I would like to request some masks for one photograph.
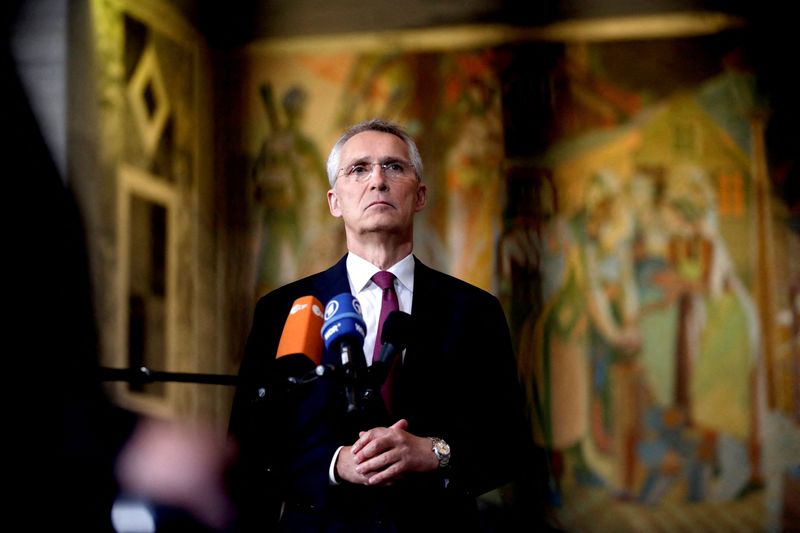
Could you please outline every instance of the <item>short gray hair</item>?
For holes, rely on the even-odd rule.
[[[415,174],[418,181],[422,181],[423,171],[422,160],[419,151],[415,142],[412,138],[399,124],[381,119],[371,119],[351,126],[344,132],[334,145],[327,159],[327,173],[331,189],[335,186],[336,181],[340,167],[340,155],[342,146],[349,140],[357,134],[367,131],[375,131],[392,134],[401,139],[406,145],[411,162],[414,168]]]

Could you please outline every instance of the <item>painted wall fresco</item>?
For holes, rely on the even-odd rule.
[[[721,530],[778,530],[800,463],[798,328],[799,242],[784,201],[772,191],[764,134],[765,107],[755,71],[743,59],[738,41],[695,39],[563,45],[540,78],[547,80],[547,144],[530,150],[534,157],[520,158],[506,154],[509,78],[515,47],[441,51],[283,52],[254,48],[241,56],[245,124],[242,151],[247,154],[255,230],[252,246],[258,261],[254,283],[257,294],[331,264],[345,252],[342,232],[325,205],[324,157],[344,125],[375,116],[401,121],[420,141],[431,198],[416,230],[415,252],[428,263],[496,293],[506,307],[533,418],[535,439],[550,452],[553,519],[567,531]]]

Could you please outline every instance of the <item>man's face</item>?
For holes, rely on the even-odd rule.
[[[399,138],[391,134],[374,131],[365,131],[354,136],[343,145],[340,154],[340,173],[333,189],[328,192],[328,201],[331,214],[343,219],[348,236],[357,237],[368,233],[379,232],[398,234],[411,238],[414,214],[422,209],[426,202],[426,186],[418,181],[410,161],[405,143]],[[371,172],[361,181],[346,175],[354,165]],[[383,171],[381,164],[390,165],[394,163],[405,167],[406,172],[402,173]]]

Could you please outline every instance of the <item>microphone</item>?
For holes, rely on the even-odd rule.
[[[351,293],[342,293],[331,299],[325,307],[324,322],[321,331],[321,335],[327,349],[332,352],[339,353],[344,371],[345,379],[345,391],[348,413],[356,409],[354,386],[356,379],[356,367],[364,365],[363,350],[363,343],[366,333],[366,326],[361,313],[360,303]]]
[[[408,343],[411,331],[411,315],[403,311],[395,310],[388,314],[384,322],[380,340],[381,344],[381,349],[378,360],[372,364],[379,363],[386,365],[391,364],[392,360],[398,352],[402,352],[406,347]]]
[[[364,394],[365,401],[370,401],[370,398],[377,395],[376,391],[380,389],[386,379],[395,357],[406,348],[411,335],[412,323],[411,315],[402,311],[396,310],[389,313],[384,322],[380,340],[381,346],[378,359],[374,360],[369,370],[369,385]]]
[[[276,353],[275,368],[275,375],[280,379],[287,378],[289,382],[294,384],[298,383],[297,376],[302,376],[314,370],[316,366],[320,364],[322,356],[322,340],[319,334],[323,321],[322,303],[315,297],[310,295],[298,298],[294,301],[286,320]]]

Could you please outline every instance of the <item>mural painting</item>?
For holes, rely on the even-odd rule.
[[[419,141],[431,197],[416,234],[415,251],[424,261],[498,294],[506,308],[534,424],[534,440],[548,451],[553,521],[568,531],[639,531],[693,524],[697,531],[739,526],[747,530],[777,529],[800,459],[800,435],[798,361],[798,241],[780,197],[770,193],[757,75],[741,57],[738,43],[691,39],[563,45],[548,73],[548,144],[530,150],[538,156],[523,160],[506,155],[503,73],[515,52],[514,45],[470,50],[289,53],[255,48],[243,56],[246,133],[242,149],[249,156],[258,265],[255,284],[257,294],[333,263],[345,250],[343,238],[323,199],[327,186],[323,157],[344,126],[375,115],[402,122]]]

